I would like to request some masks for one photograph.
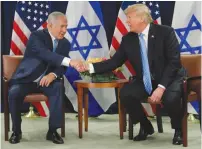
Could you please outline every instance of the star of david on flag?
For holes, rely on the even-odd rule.
[[[201,37],[202,33],[201,28],[201,11],[200,13],[201,7],[200,9],[201,4],[198,4],[201,2],[176,2],[174,12],[172,26],[175,29],[178,40],[179,40],[181,53],[186,54],[201,54]],[[181,7],[183,4],[183,8]]]
[[[102,25],[94,25],[90,26],[84,17],[85,16],[81,16],[81,17],[79,21],[78,26],[74,28],[70,28],[67,30],[70,35],[72,38],[71,50],[79,50],[80,54],[84,57],[85,60],[87,58],[91,49],[98,49],[102,48],[102,47],[98,39],[97,40],[97,35],[100,29],[100,26]],[[86,44],[88,45],[81,45],[83,44],[78,42],[77,38],[80,31],[87,31],[91,37],[88,42],[90,42]]]
[[[188,42],[187,39],[190,32],[198,30],[201,31],[201,25],[199,21],[197,19],[194,14],[193,14],[189,22],[188,23],[187,27],[183,28],[179,28],[175,29],[176,33],[180,39],[180,46],[181,52],[190,52],[192,54],[201,53],[201,45],[194,46],[194,44],[192,47],[191,43]]]
[[[89,2],[69,2],[67,8],[66,15],[68,19],[68,25],[66,37],[71,43],[71,49],[69,54],[71,59],[78,59],[85,60],[89,58],[102,57],[109,58],[109,49],[104,28],[104,24],[101,10],[99,2]],[[88,96],[89,98],[89,108],[88,112],[89,116],[96,116],[100,115],[106,111],[110,106],[110,105],[116,101],[114,89],[110,88],[106,89],[90,89]],[[80,80],[82,79],[79,73],[73,68],[69,67],[65,75],[65,94],[69,99],[73,106],[75,111],[79,110],[78,109],[77,100],[76,89],[73,83],[76,80]]]

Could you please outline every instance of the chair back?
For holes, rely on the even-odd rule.
[[[13,74],[16,70],[20,63],[23,58],[23,56],[17,56],[3,55],[3,77],[9,81],[11,78]]]
[[[187,71],[189,79],[187,83],[188,83],[188,101],[192,101],[198,99],[200,100],[201,98],[201,54],[195,54],[191,55],[181,55],[181,60],[182,64]]]
[[[201,76],[201,54],[197,54],[187,55],[183,54],[185,55],[181,55],[181,62],[184,67],[187,71],[188,77],[197,77]]]

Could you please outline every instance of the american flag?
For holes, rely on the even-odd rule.
[[[112,43],[110,49],[110,56],[113,56],[116,51],[119,47],[123,36],[127,34],[130,30],[128,25],[126,23],[127,18],[124,12],[125,9],[129,6],[135,4],[145,4],[150,10],[150,12],[154,21],[154,23],[159,24],[161,24],[160,11],[158,2],[152,1],[129,1],[131,2],[126,1],[128,2],[123,2],[119,11],[119,12],[118,16],[114,33],[112,40]],[[131,64],[127,61],[123,66],[123,68],[121,72],[120,71],[115,74],[120,78],[127,79],[131,76],[135,75],[135,72]],[[146,113],[151,116],[154,115],[155,111],[155,108],[149,104],[143,103],[142,104]]]
[[[31,33],[32,32],[36,30],[46,28],[47,23],[47,19],[50,12],[50,2],[45,2],[36,1],[38,2],[30,1],[20,1],[16,3],[15,17],[14,15],[13,27],[11,44],[10,55],[23,55],[26,48],[26,44],[28,40]],[[47,116],[49,111],[48,108],[48,103],[43,102],[39,103],[31,103],[36,107],[38,111],[41,116]]]

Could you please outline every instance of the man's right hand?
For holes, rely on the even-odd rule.
[[[84,72],[89,70],[88,66],[89,65],[84,62],[85,61],[78,60],[71,60],[70,62],[70,66],[75,68],[76,70],[80,72]]]

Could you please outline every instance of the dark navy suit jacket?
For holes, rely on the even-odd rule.
[[[43,29],[45,30],[39,30],[31,33],[29,40],[27,44],[23,59],[16,71],[12,77],[11,82],[11,84],[16,83],[28,83],[32,82],[42,75],[48,67],[48,69],[46,72],[47,75],[50,71],[51,72],[55,73],[58,77],[62,76],[65,72],[67,67],[61,66],[62,61],[65,57],[69,57],[70,43],[66,38],[59,40],[57,48],[55,52],[52,52],[53,48],[53,45],[51,37],[47,29]]]
[[[179,44],[177,39],[173,28],[167,26],[151,24],[150,25],[148,40],[148,57],[150,68],[151,73],[156,83],[164,86],[167,88],[174,80],[178,72],[181,67],[180,56]],[[122,65],[127,60],[130,62],[136,73],[136,77],[141,80],[143,76],[142,69],[142,65],[141,58],[139,41],[138,34],[130,32],[122,38],[121,44],[118,50],[111,59],[98,63],[94,63],[93,65],[96,73],[100,73],[113,70],[118,67]]]

